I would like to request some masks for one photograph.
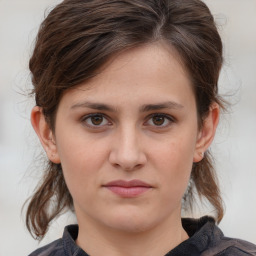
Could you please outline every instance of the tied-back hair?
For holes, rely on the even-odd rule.
[[[222,43],[212,15],[206,5],[200,0],[87,0],[65,0],[52,10],[41,24],[37,37],[33,53],[29,63],[29,67],[32,75],[33,91],[37,106],[41,107],[48,124],[54,133],[55,126],[55,118],[58,105],[64,92],[69,89],[87,81],[99,73],[100,68],[112,57],[123,51],[146,44],[162,41],[174,48],[180,57],[191,79],[197,105],[199,130],[202,125],[212,103],[216,102],[224,109],[223,102],[218,93],[218,79],[223,60],[222,51]],[[26,215],[26,225],[31,234],[40,240],[44,237],[52,220],[66,209],[73,209],[73,201],[65,182],[63,175],[61,164],[55,164],[49,161],[41,181],[29,202]],[[191,185],[184,202],[192,207],[193,197],[195,192],[202,198],[206,198],[216,210],[216,221],[220,222],[223,216],[223,207],[215,172],[210,154],[206,152],[202,161],[193,164],[191,175]]]

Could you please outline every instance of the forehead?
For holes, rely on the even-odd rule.
[[[125,102],[130,103],[148,101],[170,101],[168,100],[184,101],[193,95],[193,90],[191,80],[178,55],[174,50],[162,43],[154,43],[127,50],[115,56],[103,66],[98,74],[90,80],[65,93],[63,98],[69,97],[70,104],[74,104],[75,102],[84,99],[93,100],[96,98],[100,101],[111,103],[117,102],[121,98]]]
[[[114,55],[108,62],[104,64],[102,68],[99,70],[98,74],[92,83],[98,79],[102,78],[103,79],[113,80],[117,77],[115,75],[119,74],[127,80],[127,76],[125,75],[129,72],[133,72],[134,76],[129,78],[133,79],[136,78],[141,78],[143,75],[145,80],[146,76],[150,79],[156,75],[160,80],[163,76],[164,72],[168,74],[175,73],[181,75],[173,77],[175,79],[184,78],[190,80],[189,75],[180,57],[175,48],[168,44],[163,41],[159,41],[157,42],[143,45],[135,48],[129,49]]]

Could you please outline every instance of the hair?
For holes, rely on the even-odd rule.
[[[215,102],[224,108],[223,101],[218,94],[218,83],[219,75],[223,61],[222,50],[222,42],[212,15],[207,6],[200,0],[100,0],[65,0],[52,10],[41,24],[29,64],[32,77],[33,89],[32,93],[35,97],[36,105],[41,108],[48,124],[54,133],[56,112],[63,93],[71,88],[87,81],[96,75],[104,64],[114,55],[131,48],[159,41],[163,41],[176,50],[186,68],[193,85],[197,106],[199,126],[203,124],[204,119],[209,112],[211,104]],[[73,201],[64,179],[61,164],[55,164],[49,161],[42,181],[38,186],[34,194],[30,199],[26,215],[26,224],[30,233],[40,240],[44,237],[51,221],[66,209],[73,209]],[[213,160],[208,150],[202,161],[193,164],[189,191],[184,201],[192,207],[193,198],[196,192],[202,198],[206,198],[216,210],[216,221],[219,223],[223,216],[223,206],[215,171],[213,167]]]

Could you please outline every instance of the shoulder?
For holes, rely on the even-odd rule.
[[[256,245],[253,244],[249,242],[239,239],[234,238],[226,237],[223,233],[219,228],[214,222],[212,218],[207,217],[205,218],[201,218],[205,221],[206,221],[204,226],[202,227],[200,231],[205,231],[203,232],[199,232],[197,233],[204,237],[207,236],[207,242],[205,248],[205,249],[201,255],[202,256],[256,256]]]
[[[183,219],[182,222],[184,228],[187,232],[190,238],[184,242],[179,246],[173,250],[173,254],[168,255],[183,255],[210,256],[256,256],[256,245],[253,244],[244,240],[226,237],[220,229],[215,223],[215,219],[205,216],[199,219]],[[184,255],[184,251],[189,253],[185,254]]]
[[[63,249],[62,240],[63,239],[59,239],[55,241],[38,249],[30,254],[29,256],[64,256],[65,254]]]
[[[202,256],[214,256],[234,256],[232,255],[241,256],[256,256],[256,245],[253,244],[249,242],[242,240],[233,238],[223,237],[216,245],[210,248],[203,253]]]
[[[76,245],[75,241],[77,237],[78,233],[78,226],[76,225],[68,225],[70,226],[66,226],[63,233],[63,237],[49,244],[38,249],[30,254],[29,256],[70,256],[74,255],[79,256],[88,256],[81,248]]]

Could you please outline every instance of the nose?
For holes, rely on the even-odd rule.
[[[117,134],[112,144],[112,148],[109,157],[109,161],[114,167],[122,169],[126,171],[130,171],[138,169],[145,165],[147,158],[145,152],[144,152],[142,143],[139,132],[134,128],[128,127],[124,129]]]

